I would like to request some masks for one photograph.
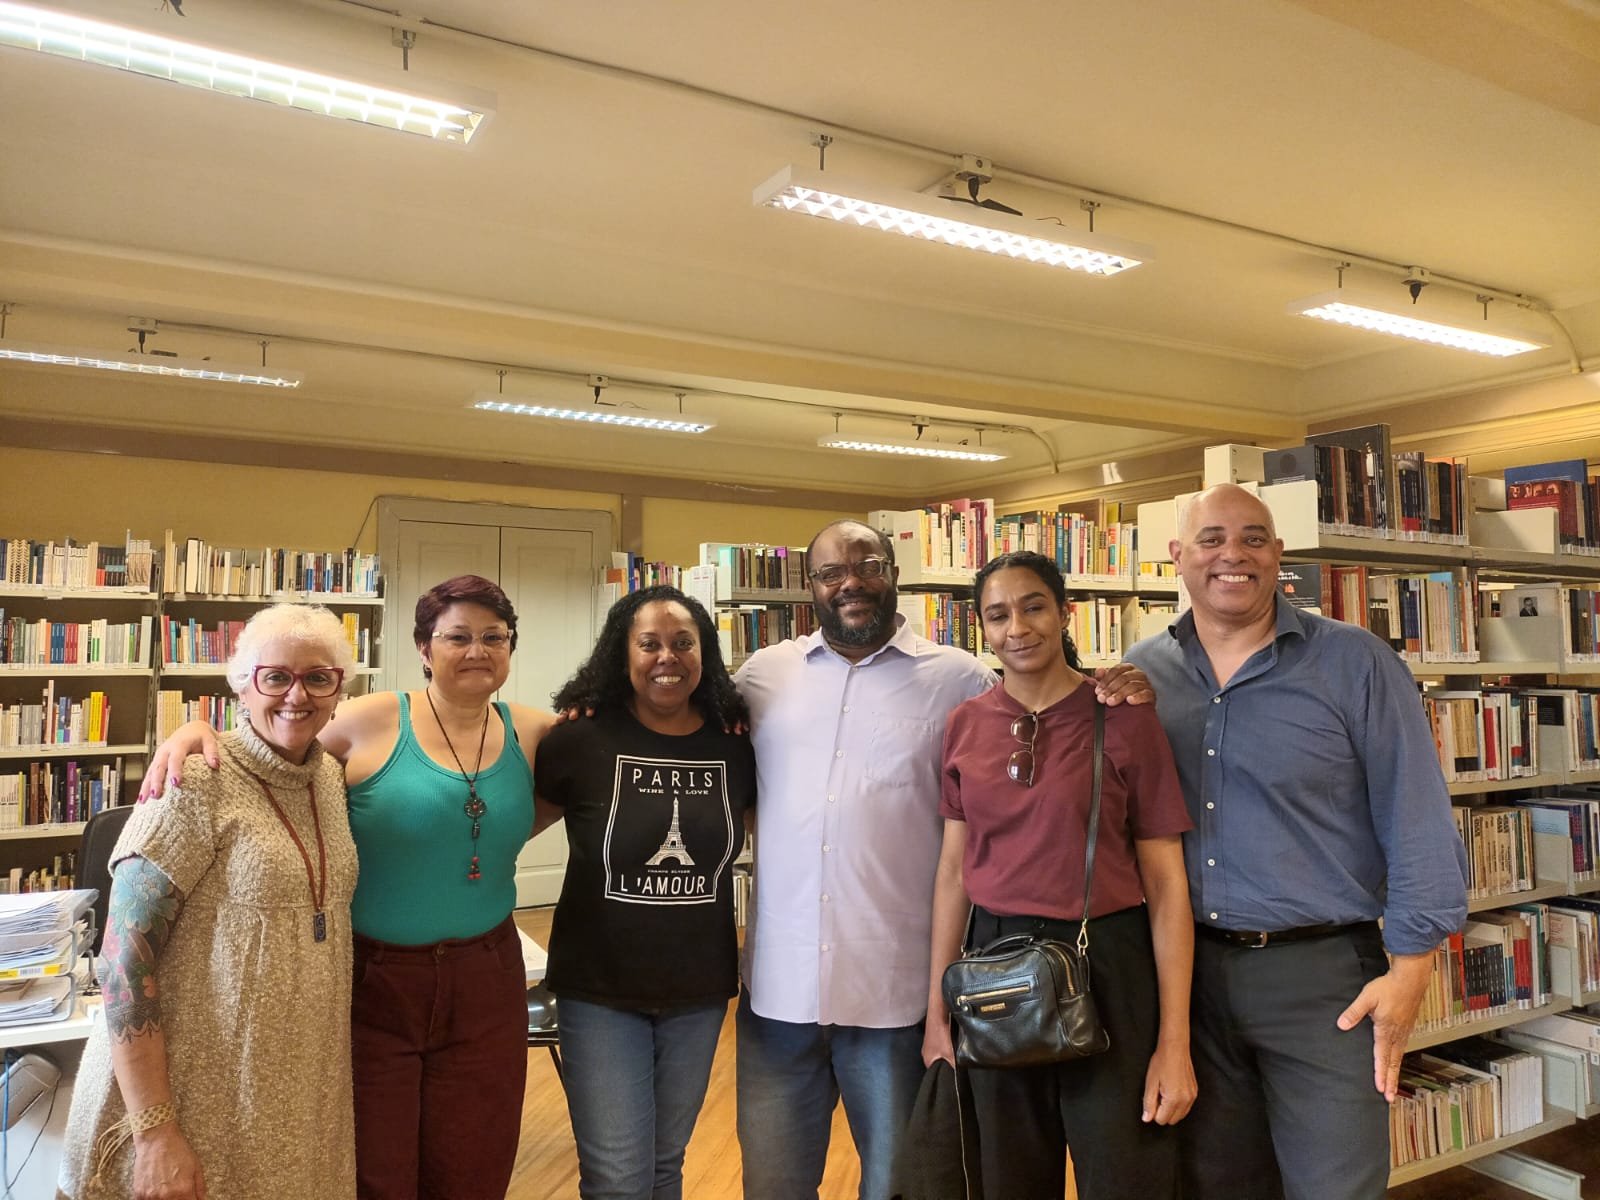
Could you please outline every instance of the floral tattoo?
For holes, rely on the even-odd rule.
[[[164,872],[144,858],[135,856],[122,860],[113,872],[106,928],[96,972],[101,985],[108,1031],[114,1042],[126,1042],[143,1035],[153,1035],[161,1030],[156,964],[171,935],[183,904],[183,897]]]

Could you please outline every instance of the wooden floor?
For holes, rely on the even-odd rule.
[[[577,1195],[577,1165],[564,1097],[546,1050],[531,1051],[518,1162],[507,1200],[569,1200]],[[720,1039],[706,1102],[688,1150],[685,1168],[685,1196],[692,1200],[740,1200],[742,1189],[739,1152],[735,1133],[733,1024],[731,1009]],[[1600,1134],[1592,1120],[1520,1147],[1526,1153],[1584,1173],[1583,1200],[1600,1200]],[[1528,1200],[1528,1194],[1461,1167],[1391,1190],[1388,1200]],[[841,1107],[835,1114],[830,1150],[820,1200],[855,1200],[859,1183],[859,1167]],[[535,939],[546,945],[551,913],[544,909],[518,911],[517,922]],[[1066,1200],[1076,1196],[1069,1184]]]

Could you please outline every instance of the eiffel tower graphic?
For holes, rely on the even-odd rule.
[[[681,866],[692,867],[694,863],[685,846],[681,835],[679,817],[679,801],[675,798],[673,802],[673,810],[671,822],[664,841],[656,852],[646,863],[646,867],[659,866],[669,860],[675,860]]]

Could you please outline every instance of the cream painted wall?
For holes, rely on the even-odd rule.
[[[160,546],[164,530],[171,527],[179,538],[198,537],[219,545],[276,546],[318,550],[349,547],[361,529],[359,549],[376,548],[376,518],[368,510],[376,496],[397,495],[537,507],[604,510],[620,521],[619,495],[411,478],[117,456],[0,448],[0,536],[120,540],[127,530]]]
[[[697,563],[701,541],[750,542],[804,547],[821,527],[844,516],[861,520],[866,514],[859,512],[744,505],[645,497],[641,506],[641,549],[646,560],[685,565]]]

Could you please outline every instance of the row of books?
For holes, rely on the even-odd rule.
[[[161,640],[162,662],[163,666],[225,664],[232,655],[247,622],[242,620],[220,621],[212,628],[206,628],[198,619],[162,615],[161,620]],[[347,612],[339,615],[355,663],[362,666],[371,665],[371,628],[363,625],[357,613]]]
[[[1391,1169],[1458,1151],[1540,1125],[1545,1119],[1543,1057],[1499,1042],[1477,1037],[1464,1039],[1425,1053],[1410,1053],[1403,1059],[1397,1100],[1389,1107]]]
[[[0,895],[15,895],[73,890],[76,886],[77,870],[77,851],[66,851],[52,855],[49,862],[37,868],[12,867],[0,876]]]
[[[807,550],[795,547],[717,543],[701,543],[699,565],[716,569],[716,596],[721,599],[729,599],[733,590],[779,590],[802,591],[810,588]]]
[[[1559,541],[1567,548],[1592,550],[1600,548],[1600,475],[1589,473],[1585,460],[1573,459],[1509,468],[1504,473],[1507,509],[1552,508],[1558,511],[1557,526]]]
[[[1561,788],[1550,793],[1516,801],[1518,805],[1529,810],[1534,835],[1548,835],[1565,840],[1571,855],[1571,878],[1578,882],[1587,882],[1600,878],[1600,824],[1600,794],[1586,788]]]
[[[97,541],[83,543],[68,539],[58,542],[16,538],[0,540],[0,578],[7,586],[36,586],[55,589],[94,588],[121,588],[147,592],[151,590],[153,551],[150,541],[133,538],[130,532],[121,546],[103,545]]]
[[[231,730],[237,726],[243,708],[233,694],[186,697],[182,691],[160,690],[157,695],[155,719],[157,741],[164,740],[190,720],[203,720],[219,731]]]
[[[1132,581],[1136,557],[1136,524],[1115,519],[1099,522],[1082,513],[1069,511],[1045,512],[1040,511],[998,517],[994,523],[993,547],[995,555],[1018,551],[1031,551],[1050,558],[1066,576],[1106,578]]]
[[[1381,573],[1364,566],[1320,564],[1286,564],[1280,568],[1279,585],[1292,604],[1368,629],[1391,645],[1402,658],[1415,662],[1474,662],[1480,659],[1477,616],[1480,604],[1475,572],[1467,568],[1415,573]]]
[[[810,606],[785,604],[771,606],[741,605],[717,609],[716,616],[724,661],[733,666],[759,649],[812,632],[817,628],[814,611]]]
[[[166,595],[178,594],[269,598],[280,593],[314,593],[368,597],[378,597],[381,587],[380,557],[350,548],[333,551],[316,551],[269,547],[257,549],[213,547],[198,537],[178,542],[169,528],[165,533],[160,586]]]
[[[1432,689],[1423,693],[1422,702],[1432,731],[1440,765],[1448,783],[1503,781],[1540,775],[1542,761],[1540,753],[1540,709],[1545,700],[1536,691],[1499,688],[1467,690]],[[1559,698],[1551,697],[1547,703],[1555,706]]]
[[[14,829],[43,824],[83,821],[106,807],[115,805],[120,797],[123,768],[122,758],[112,763],[80,763],[76,760],[50,760],[29,762],[26,770],[0,776],[0,829]]]
[[[1466,544],[1469,480],[1466,464],[1451,458],[1431,457],[1418,452],[1393,452],[1388,425],[1381,424],[1311,435],[1303,445],[1263,453],[1263,479],[1268,485],[1314,479],[1318,485],[1318,525],[1323,533]]]
[[[1434,950],[1432,975],[1418,1012],[1416,1031],[1421,1032],[1452,1028],[1517,1010],[1536,1008],[1548,1002],[1551,988],[1548,948],[1548,904],[1527,903],[1472,916],[1463,931],[1450,935]]]
[[[1506,895],[1532,890],[1539,883],[1531,812],[1526,808],[1514,805],[1474,805],[1458,804],[1452,806],[1452,815],[1467,852],[1469,898]]]
[[[901,592],[898,597],[897,607],[912,632],[938,644],[958,647],[974,654],[982,654],[987,648],[975,603],[971,598],[956,597],[947,592],[919,593]]]
[[[903,569],[908,565],[947,571],[975,571],[998,552],[993,500],[961,498],[912,510],[876,510],[868,514],[867,523],[892,539],[896,548],[896,560]],[[918,547],[916,561],[908,563],[906,551]]]
[[[104,691],[91,691],[81,700],[55,695],[56,680],[51,679],[45,686],[39,703],[0,704],[0,748],[10,749],[54,745],[103,745],[107,742],[110,725],[111,701]]]
[[[148,664],[152,619],[147,614],[131,622],[111,622],[101,619],[86,622],[56,621],[5,615],[5,610],[0,607],[0,663],[18,665],[143,666]]]

